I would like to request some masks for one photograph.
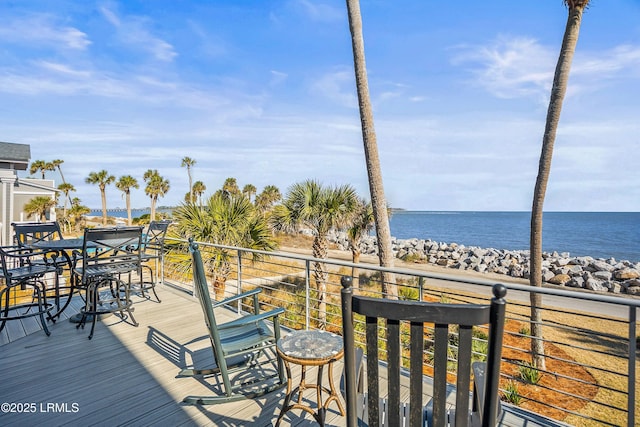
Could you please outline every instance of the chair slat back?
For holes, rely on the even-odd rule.
[[[14,239],[16,244],[21,247],[30,246],[35,243],[46,241],[62,239],[62,235],[60,227],[57,222],[45,222],[43,223],[30,222],[26,223],[11,223],[14,230]]]
[[[401,381],[405,372],[406,348],[408,346],[409,396],[409,426],[422,426],[424,409],[423,396],[423,370],[425,354],[425,336],[429,337],[428,329],[433,328],[433,364],[434,370],[433,393],[433,426],[443,426],[446,420],[447,372],[451,351],[457,354],[457,373],[456,390],[470,390],[472,356],[473,326],[489,325],[489,353],[487,357],[487,390],[483,414],[495,423],[497,407],[497,384],[499,373],[505,307],[504,296],[506,289],[501,285],[494,286],[494,297],[490,304],[451,304],[381,299],[353,295],[350,278],[346,276],[343,280],[342,301],[345,348],[345,371],[348,425],[357,425],[357,414],[349,412],[349,408],[356,408],[355,400],[349,401],[356,392],[356,350],[354,314],[364,315],[366,350],[368,424],[372,426],[381,426],[380,401],[379,365],[383,358],[380,354],[381,340],[385,340],[388,377],[387,399],[389,408],[387,425],[403,425],[400,409]],[[458,392],[456,396],[456,426],[467,426],[469,422],[470,393]],[[402,333],[406,330],[409,334],[408,345],[401,342]],[[456,345],[452,344],[452,327],[457,328]]]
[[[85,229],[82,254],[83,272],[84,276],[98,273],[101,268],[103,268],[110,273],[125,272],[141,269],[142,227],[114,227],[112,228],[99,228]]]
[[[217,331],[217,323],[215,317],[212,303],[208,287],[204,266],[198,244],[190,241],[189,249],[193,263],[193,270],[194,290],[203,310],[205,321],[214,350],[214,354],[217,360],[218,356],[216,351],[222,348],[219,335]]]
[[[164,242],[167,231],[171,221],[167,220],[163,220],[159,221],[151,221],[145,233],[144,240],[144,252],[153,251],[162,251],[164,248]]]

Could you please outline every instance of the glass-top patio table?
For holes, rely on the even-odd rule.
[[[43,249],[60,250],[67,250],[82,249],[84,244],[84,238],[66,238],[64,239],[52,240],[36,242],[31,245],[35,248]]]

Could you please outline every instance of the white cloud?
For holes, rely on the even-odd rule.
[[[542,46],[535,40],[528,38],[501,38],[489,45],[478,47],[469,46],[459,49],[464,51],[455,56],[452,61],[455,66],[465,63],[477,64],[471,71],[476,78],[473,83],[484,88],[495,96],[502,98],[533,97],[538,98],[547,96],[552,83],[554,68],[554,57],[550,50]]]
[[[501,37],[487,46],[466,46],[457,48],[460,52],[452,58],[452,64],[457,65],[470,64],[470,72],[476,77],[472,84],[482,87],[498,98],[531,98],[547,104],[560,46],[544,46],[534,39],[518,37]],[[611,80],[623,77],[640,78],[640,47],[624,45],[601,51],[582,51],[578,42],[572,65],[570,82],[568,90],[569,95],[599,90]]]
[[[330,22],[342,20],[345,20],[346,13],[344,9],[336,7],[332,5],[315,0],[314,1],[306,0],[293,0],[292,3],[296,8],[300,9],[311,19],[315,21],[326,22]]]
[[[332,71],[321,76],[312,84],[311,89],[314,94],[324,97],[341,106],[352,108],[357,108],[357,97],[355,91],[354,75],[352,71],[341,69],[343,70]]]
[[[73,27],[61,25],[57,23],[54,17],[42,14],[40,15],[35,15],[25,18],[5,21],[0,27],[0,38],[5,42],[10,42],[19,44],[52,46],[64,49],[79,50],[84,50],[92,43],[88,38],[87,34]]]
[[[99,9],[107,21],[112,24],[117,31],[119,39],[128,46],[150,53],[155,59],[165,62],[171,62],[178,55],[171,44],[153,34],[148,27],[152,24],[148,18],[135,16],[118,16],[117,12],[104,6]]]
[[[270,85],[272,86],[276,86],[282,83],[287,80],[288,76],[288,74],[286,73],[274,70],[270,70],[271,76]]]

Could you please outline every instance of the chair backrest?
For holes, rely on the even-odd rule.
[[[144,237],[144,251],[158,251],[162,252],[164,248],[164,242],[165,238],[168,228],[171,223],[171,220],[161,220],[159,221],[152,221],[147,228]]]
[[[29,246],[37,242],[62,239],[62,235],[60,227],[57,222],[45,222],[41,223],[33,222],[28,222],[24,223],[11,223],[14,230],[14,239],[16,244],[22,247]]]
[[[85,229],[84,236],[82,257],[83,269],[84,274],[91,274],[96,271],[96,268],[103,267],[108,268],[110,273],[127,272],[140,269],[141,263],[142,231],[142,227],[111,227],[107,228],[89,228]]]
[[[406,362],[406,347],[409,346],[409,426],[421,425],[425,405],[423,401],[423,368],[425,356],[425,334],[430,342],[428,329],[433,328],[433,365],[434,369],[433,388],[433,425],[443,425],[446,418],[447,374],[448,356],[452,350],[457,353],[456,413],[456,426],[467,426],[469,421],[470,382],[472,367],[472,330],[474,326],[489,325],[489,339],[484,382],[484,401],[482,411],[482,425],[495,425],[498,405],[498,387],[502,339],[504,325],[506,288],[502,285],[495,285],[493,289],[494,296],[489,304],[451,304],[381,299],[353,295],[350,277],[343,277],[342,302],[345,349],[345,372],[348,426],[357,426],[356,400],[357,396],[356,348],[354,314],[363,315],[365,325],[367,394],[368,426],[380,425],[378,369],[381,359],[379,351],[382,342],[386,343],[386,356],[388,375],[388,425],[401,425],[400,405],[401,376]],[[451,345],[452,331],[449,326],[457,326],[456,345]],[[402,342],[411,344],[401,344],[401,331],[410,333],[410,337]],[[384,334],[380,334],[379,328],[384,329]]]
[[[212,302],[209,291],[202,257],[197,243],[190,240],[189,249],[193,263],[193,271],[194,291],[201,305],[205,319],[205,321],[214,350],[214,354],[217,360],[220,355],[215,351],[223,348],[217,331],[217,324],[214,313]]]

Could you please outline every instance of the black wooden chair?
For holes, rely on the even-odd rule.
[[[151,290],[159,303],[161,301],[156,292],[155,286],[158,282],[164,285],[164,254],[165,250],[164,243],[166,234],[171,221],[169,220],[163,220],[159,221],[151,221],[143,237],[143,249],[141,255],[143,269],[149,270],[149,281],[145,281],[142,277],[139,289],[143,297],[146,297],[145,292]]]
[[[86,321],[90,319],[92,323],[89,340],[93,335],[98,314],[119,313],[123,320],[129,319],[131,324],[139,326],[132,313],[131,284],[130,278],[132,273],[141,276],[141,257],[142,227],[115,227],[113,228],[101,228],[85,229],[83,247],[82,252],[74,251],[73,272],[75,276],[75,286],[84,293],[85,305],[81,310],[81,318],[77,326],[84,328]]]
[[[502,338],[504,330],[506,288],[499,284],[493,287],[494,296],[490,304],[451,304],[381,299],[353,295],[351,277],[342,277],[342,301],[345,356],[345,382],[347,414],[347,425],[390,426],[408,425],[413,426],[495,426],[500,408],[498,390]],[[426,406],[423,401],[423,369],[425,354],[425,325],[434,327],[433,363],[434,371],[432,399]],[[485,362],[472,362],[472,328],[481,325],[489,325],[488,354]],[[451,350],[457,354],[456,404],[454,409],[447,409],[447,367]],[[387,393],[380,394],[379,367],[380,363],[379,348],[381,342],[386,342]],[[357,345],[354,318],[355,314],[364,316],[366,345],[364,353]],[[405,356],[408,351],[409,402],[402,402],[401,393]],[[409,338],[401,345],[401,330],[410,332]],[[473,402],[470,409],[470,387],[473,370]],[[458,327],[453,341],[451,328],[453,324]],[[363,354],[366,354],[366,376],[362,372],[364,368]],[[366,384],[358,380],[367,377]]]
[[[260,314],[258,295],[262,290],[259,288],[216,302],[211,301],[201,254],[196,243],[190,242],[189,248],[193,263],[193,276],[196,293],[202,308],[211,343],[216,367],[209,369],[183,369],[179,376],[190,376],[219,374],[222,380],[223,394],[215,396],[188,396],[183,399],[185,403],[206,405],[255,398],[286,386],[283,363],[276,353],[275,346],[280,337],[279,315],[284,313],[284,309],[279,308]],[[213,310],[234,302],[240,303],[242,299],[250,297],[253,301],[253,313],[219,325]],[[238,373],[242,380],[236,385],[230,374]],[[273,330],[267,325],[266,320],[272,320]],[[250,368],[254,377],[246,378]],[[268,366],[275,362],[278,366],[272,369]]]
[[[39,317],[43,329],[46,335],[50,335],[45,317],[50,320],[54,320],[51,315],[54,305],[47,301],[45,275],[58,275],[58,268],[53,261],[58,254],[54,251],[35,250],[16,246],[12,247],[0,247],[0,332],[4,328],[7,321],[22,319],[35,316]]]

